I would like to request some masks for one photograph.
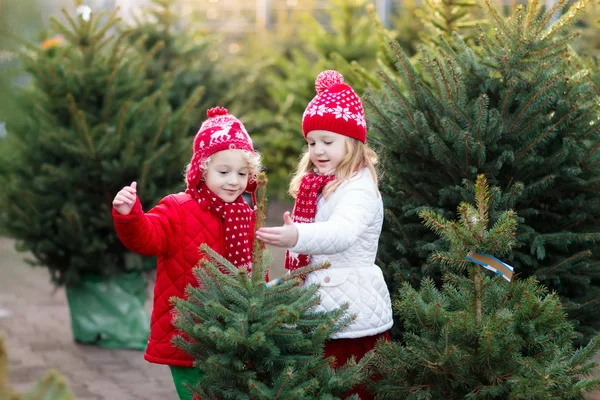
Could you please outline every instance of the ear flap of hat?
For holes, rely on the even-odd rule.
[[[186,175],[187,189],[193,189],[197,188],[202,179],[203,171],[202,165],[202,161],[200,158],[199,154],[194,154],[191,161],[188,169]]]
[[[245,192],[247,192],[251,194],[252,198],[252,205],[256,207],[256,193],[258,185],[257,176],[258,175],[254,175],[249,178],[247,186]]]

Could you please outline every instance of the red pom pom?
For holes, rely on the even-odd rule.
[[[344,79],[341,73],[334,70],[327,70],[321,72],[318,76],[315,82],[315,88],[317,93],[319,94],[328,88],[336,84],[340,83],[344,83]]]
[[[229,112],[228,111],[226,108],[217,106],[219,107],[214,107],[207,110],[207,115],[209,118],[215,116],[221,115],[225,115]]]

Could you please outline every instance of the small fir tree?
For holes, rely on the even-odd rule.
[[[514,211],[499,211],[511,193],[503,193],[497,188],[490,190],[484,177],[480,174],[474,187],[467,188],[474,191],[475,204],[461,203],[457,210],[457,220],[451,222],[431,209],[419,212],[424,224],[448,244],[448,251],[434,251],[429,262],[440,265],[445,274],[443,287],[439,290],[431,279],[425,278],[417,291],[405,282],[393,306],[405,331],[403,343],[381,342],[376,349],[376,357],[372,359],[373,365],[382,378],[375,386],[378,399],[449,399],[515,399],[550,400],[585,399],[584,394],[599,387],[600,378],[589,378],[597,364],[592,359],[600,344],[600,337],[596,336],[585,348],[574,350],[572,343],[575,333],[555,292],[551,293],[532,278],[521,280],[515,277],[508,282],[467,259],[469,255],[508,257],[516,241],[517,222]]]
[[[116,10],[108,15],[93,12],[73,15],[63,10],[66,24],[52,18],[52,31],[64,39],[42,48],[30,47],[23,55],[23,61],[31,78],[31,85],[18,89],[17,101],[27,112],[27,118],[11,119],[7,122],[9,154],[3,153],[6,173],[2,178],[1,207],[0,217],[9,234],[17,240],[19,250],[30,251],[34,258],[33,264],[47,267],[55,285],[76,285],[88,274],[104,276],[115,275],[142,268],[142,259],[131,254],[116,237],[111,218],[112,199],[119,189],[134,180],[138,181],[138,193],[144,205],[151,206],[167,193],[175,191],[182,185],[182,170],[190,143],[186,135],[192,122],[189,115],[201,93],[197,91],[178,109],[171,109],[164,89],[150,90],[153,82],[145,79],[143,72],[153,53],[142,56],[128,46],[124,36],[114,34],[120,22]]]
[[[245,269],[238,269],[204,244],[200,249],[209,256],[195,270],[200,288],[188,286],[186,299],[174,298],[175,312],[174,324],[185,336],[176,336],[172,342],[195,359],[195,366],[202,371],[199,382],[190,388],[195,395],[205,398],[262,400],[281,399],[335,399],[366,378],[368,357],[364,357],[358,364],[351,361],[335,371],[330,365],[332,358],[323,358],[324,343],[334,333],[351,321],[344,307],[330,313],[315,312],[313,307],[318,303],[316,286],[302,288],[301,275],[328,265],[310,266],[267,284],[263,281],[269,257],[263,257],[263,244],[256,241],[252,274]],[[265,176],[259,182],[259,196],[258,227],[264,220],[265,201]],[[357,394],[348,399],[358,399]]]
[[[480,32],[479,45],[468,44],[457,34],[450,45],[445,42],[422,50],[419,64],[412,63],[396,43],[391,45],[397,60],[397,73],[391,77],[384,72],[378,74],[384,89],[364,97],[374,143],[381,153],[383,176],[381,188],[387,211],[378,258],[383,267],[392,293],[396,293],[404,281],[417,285],[423,274],[436,274],[426,259],[431,250],[446,246],[421,226],[418,216],[422,207],[430,207],[448,219],[454,215],[454,205],[463,200],[462,180],[484,173],[492,184],[509,194],[500,209],[515,209],[520,220],[513,256],[514,267],[525,277],[533,276],[559,294],[565,307],[583,335],[594,335],[597,326],[600,294],[598,259],[600,252],[600,198],[597,186],[600,164],[597,151],[600,134],[598,115],[598,94],[586,74],[574,66],[567,47],[573,36],[567,29],[584,8],[586,1],[575,3],[554,23],[552,17],[568,3],[560,0],[553,9],[543,12],[538,1],[517,7],[513,17],[504,18],[489,0],[484,0],[490,23],[489,29]],[[403,85],[394,83],[399,77]]]

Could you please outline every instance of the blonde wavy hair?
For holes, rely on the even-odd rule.
[[[378,174],[376,167],[378,161],[378,157],[376,153],[364,143],[353,138],[345,137],[346,154],[336,168],[335,173],[336,179],[325,186],[322,196],[326,199],[342,184],[350,179],[356,171],[363,168],[367,168],[371,174],[377,191],[378,181]],[[289,189],[289,193],[294,199],[297,197],[302,179],[307,173],[314,172],[316,167],[310,159],[308,148],[301,157],[297,168],[290,183]]]

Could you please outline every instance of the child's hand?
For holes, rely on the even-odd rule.
[[[295,246],[298,240],[298,231],[292,220],[289,212],[285,212],[283,216],[284,221],[284,225],[280,227],[263,227],[256,231],[256,238],[267,244],[285,248],[291,248]]]
[[[112,204],[115,209],[119,214],[124,215],[128,215],[131,211],[136,201],[136,192],[137,184],[134,180],[130,186],[126,186],[118,192],[114,199]]]

